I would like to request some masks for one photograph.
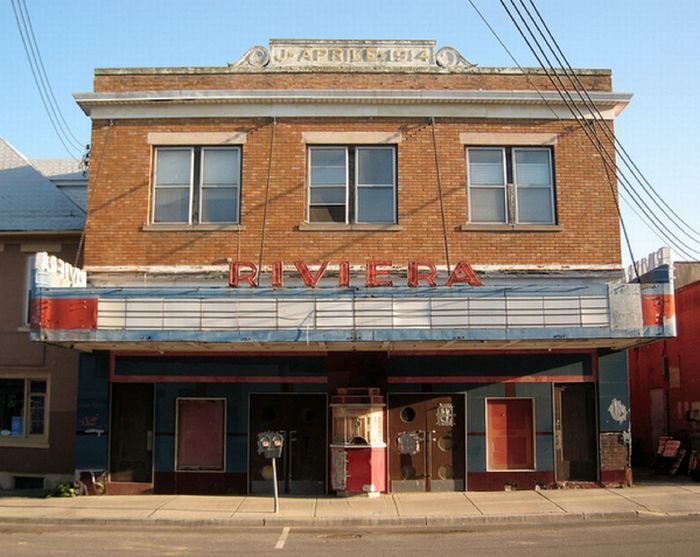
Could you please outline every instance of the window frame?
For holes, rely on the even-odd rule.
[[[241,201],[243,154],[242,145],[153,145],[153,151],[151,201],[149,224],[153,226],[196,226],[239,225],[241,216]],[[215,189],[220,186],[208,186],[203,183],[205,170],[204,155],[207,151],[233,151],[238,153],[238,164],[235,185],[227,185],[222,187],[235,190],[235,212],[234,219],[230,221],[206,221],[202,218],[204,197],[203,192],[207,189]],[[168,189],[183,188],[183,185],[158,185],[158,172],[159,158],[157,154],[162,151],[176,151],[189,152],[189,177],[187,211],[187,221],[176,221],[156,220],[158,190]]]
[[[534,397],[486,397],[484,403],[485,435],[486,445],[485,449],[486,467],[486,472],[530,472],[537,471],[537,451],[536,408],[536,402]],[[530,431],[530,446],[532,461],[532,467],[500,467],[492,462],[492,454],[490,442],[492,433],[490,428],[489,409],[489,403],[493,402],[495,403],[510,402],[512,401],[529,401],[531,409],[530,418],[531,416]]]
[[[467,146],[465,151],[468,209],[468,222],[473,225],[534,226],[557,226],[554,159],[553,148],[548,146],[534,146],[514,145],[510,146],[498,145],[475,145]],[[516,153],[529,151],[547,152],[549,182],[547,186],[518,185],[517,176]],[[470,151],[500,151],[504,181],[502,185],[472,184],[471,176]],[[478,189],[497,189],[503,189],[504,209],[504,221],[484,220],[475,220],[472,192]],[[520,220],[519,190],[544,189],[548,190],[549,209],[550,217],[549,221]]]
[[[351,225],[396,225],[398,220],[397,211],[398,186],[397,171],[397,152],[396,145],[355,144],[339,145],[315,145],[307,145],[307,184],[306,223],[314,225],[344,226]],[[312,152],[324,150],[344,150],[345,156],[345,188],[344,204],[345,208],[345,217],[343,222],[333,221],[312,220],[312,206],[340,206],[340,203],[312,203],[312,188],[317,187],[330,187],[323,185],[314,185],[312,179]],[[360,173],[359,152],[381,150],[391,152],[391,165],[392,179],[391,184],[360,184]],[[360,189],[372,190],[372,188],[385,189],[391,189],[391,219],[384,221],[368,221],[360,220]]]
[[[4,373],[0,374],[0,380],[23,381],[22,436],[0,435],[0,447],[5,446],[47,446],[49,441],[51,392],[50,374],[46,373]],[[31,433],[32,411],[32,399],[40,398],[43,400],[42,433]],[[32,382],[39,383],[45,383],[45,390],[41,392],[31,392]]]

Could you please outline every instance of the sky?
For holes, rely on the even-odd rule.
[[[74,102],[73,92],[91,92],[93,71],[98,67],[222,66],[237,60],[253,45],[267,46],[270,38],[385,39],[433,39],[441,46],[453,46],[469,61],[484,67],[516,65],[467,0],[357,0],[342,2],[323,0],[270,0],[261,3],[248,0],[117,0],[24,0],[51,88],[69,128],[80,143],[89,143],[90,122]],[[700,86],[700,0],[536,0],[536,4],[573,68],[612,68],[614,91],[635,94],[631,103],[615,122],[617,138],[645,177],[676,214],[655,212],[666,225],[670,219],[680,222],[687,234],[674,230],[678,239],[700,252],[700,204],[699,183],[696,173],[700,156],[700,112],[698,97]],[[0,10],[0,135],[30,159],[65,158],[70,156],[57,137],[44,110],[24,52],[13,9],[21,0],[2,0]],[[498,0],[472,0],[522,67],[537,67],[536,62]],[[631,243],[633,258],[637,260],[667,244],[637,217],[623,198],[621,207]],[[675,260],[689,260],[688,254],[675,253]],[[624,260],[628,264],[632,257],[625,247]]]

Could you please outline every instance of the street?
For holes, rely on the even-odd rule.
[[[634,520],[600,521],[545,522],[519,525],[510,524],[457,528],[243,528],[152,525],[137,528],[119,525],[50,525],[0,524],[1,554],[14,557],[31,557],[65,555],[125,557],[141,556],[221,555],[360,556],[392,556],[461,555],[497,557],[563,555],[569,557],[613,554],[617,557],[634,556],[697,556],[700,545],[700,520],[696,517],[644,518]]]

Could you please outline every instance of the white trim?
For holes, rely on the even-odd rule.
[[[226,263],[221,265],[103,265],[85,266],[84,270],[90,273],[143,273],[175,275],[180,274],[193,274],[211,272],[228,272],[229,267]],[[601,271],[623,271],[622,264],[547,264],[543,265],[537,264],[512,264],[506,265],[476,264],[472,266],[475,271],[490,272],[508,271],[533,272],[572,271],[588,271],[592,272]],[[350,271],[365,271],[365,263],[350,263]],[[329,263],[327,271],[338,270],[340,266],[336,263]],[[446,272],[447,266],[443,264],[436,264],[436,270]],[[395,264],[391,267],[401,270],[406,270],[406,265]],[[271,265],[263,265],[262,272],[271,272]],[[284,270],[292,270],[296,269],[295,265],[286,264]],[[342,260],[342,256],[335,260]]]
[[[556,145],[558,140],[558,133],[528,133],[500,132],[463,132],[459,134],[461,144],[472,146],[501,146],[505,145],[512,146],[529,146]]]
[[[201,145],[237,145],[246,144],[247,140],[247,132],[231,131],[229,132],[149,132],[147,135],[147,143],[150,145],[180,145],[184,146]]]
[[[521,105],[502,105],[490,103],[472,104],[432,104],[427,102],[418,104],[385,104],[355,103],[333,104],[319,102],[302,104],[279,102],[274,103],[246,104],[231,103],[227,104],[159,104],[107,105],[90,107],[86,113],[94,120],[109,119],[193,118],[235,118],[239,117],[292,118],[355,117],[440,118],[528,119],[551,120],[575,120],[566,107],[531,104]],[[612,120],[621,112],[622,108],[607,109],[601,106],[600,111],[603,119]],[[584,118],[592,120],[600,117],[592,115],[586,108],[580,108]]]
[[[62,247],[60,243],[43,243],[24,243],[20,244],[20,252],[25,253],[29,253],[34,254],[38,252],[61,253]]]
[[[404,141],[404,136],[403,132],[390,131],[386,132],[302,132],[301,139],[302,143],[307,144],[332,145],[335,144],[347,145],[348,144],[361,145],[365,144],[369,145],[398,144]]]
[[[357,117],[366,116],[487,118],[574,119],[559,94],[551,91],[467,90],[271,90],[193,90],[84,93],[73,95],[85,113],[94,119],[140,118],[276,117]],[[623,111],[631,99],[631,94],[595,91],[589,94],[597,112],[592,114],[584,102],[576,103],[584,118],[593,119],[598,118],[613,119]]]

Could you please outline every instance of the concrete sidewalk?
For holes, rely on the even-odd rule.
[[[146,524],[151,525],[164,524],[238,526],[452,526],[501,523],[552,522],[570,520],[629,518],[649,516],[700,516],[700,483],[661,485],[643,485],[622,489],[573,489],[530,491],[449,493],[402,493],[370,498],[360,496],[347,498],[327,497],[280,497],[280,513],[273,513],[273,500],[271,496],[204,496],[178,495],[116,496],[87,496],[71,498],[45,498],[10,496],[0,496],[0,523],[32,522],[37,524],[56,523]]]

